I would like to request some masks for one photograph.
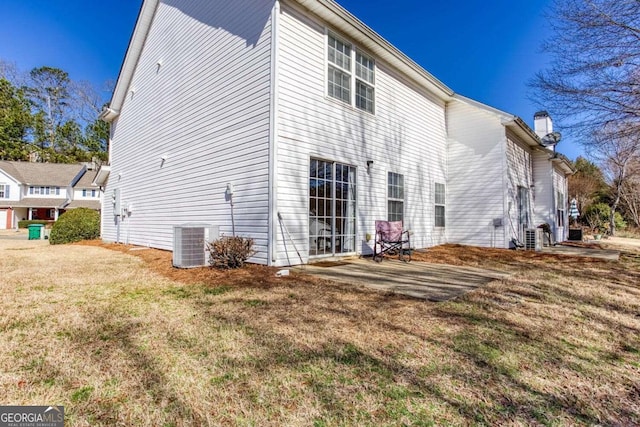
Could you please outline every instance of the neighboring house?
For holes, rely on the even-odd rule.
[[[464,100],[332,0],[145,0],[110,104],[100,117],[111,123],[110,174],[97,174],[109,201],[102,210],[102,239],[167,249],[173,249],[173,226],[188,223],[217,225],[223,235],[235,234],[253,237],[257,251],[252,261],[272,265],[299,263],[320,257],[371,253],[375,219],[403,220],[412,233],[412,246],[423,248],[458,240],[456,212],[469,189],[451,177],[455,162],[468,160],[451,151],[450,108]],[[493,205],[507,206],[507,188],[478,205],[491,218],[506,217],[503,210],[493,213]],[[501,177],[503,163],[492,163],[480,157],[481,167]],[[536,140],[533,132],[520,121],[515,135]],[[478,220],[468,219],[467,228],[486,227]],[[477,239],[477,243],[488,246],[496,242]],[[503,247],[508,243],[505,235],[497,246]]]
[[[7,229],[16,228],[19,220],[41,220],[54,221],[69,208],[74,198],[74,186],[81,182],[86,183],[90,176],[93,175],[85,164],[64,164],[0,161],[0,229]],[[99,210],[100,206],[99,202],[89,207]],[[94,185],[93,189],[99,189]]]
[[[548,223],[552,228],[556,241],[565,241],[565,231],[562,226],[566,223],[567,176],[573,173],[570,161],[556,152],[542,139],[553,132],[551,118],[545,113],[542,119],[535,118],[535,132],[530,128],[520,118],[456,94],[447,106],[448,138],[448,164],[449,208],[447,237],[450,242],[479,246],[506,248],[524,242],[524,230],[538,227],[543,223]]]
[[[67,210],[81,207],[96,210],[100,210],[102,201],[102,190],[96,185],[92,183],[96,175],[94,169],[88,169],[77,182],[73,183],[73,194],[71,200],[63,207]]]

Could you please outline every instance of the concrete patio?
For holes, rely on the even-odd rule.
[[[383,291],[391,292],[431,301],[443,301],[451,299],[496,280],[508,277],[508,273],[484,269],[417,262],[405,263],[401,261],[386,258],[383,262],[378,263],[369,258],[363,258],[337,262],[331,262],[311,264],[304,267],[304,272],[327,279],[359,285]]]

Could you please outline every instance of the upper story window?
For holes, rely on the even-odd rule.
[[[29,194],[32,195],[60,195],[60,187],[30,186],[29,189]]]
[[[96,196],[96,190],[94,189],[83,189],[82,192],[82,196],[84,197],[88,197],[95,198]]]
[[[435,183],[435,227],[445,227],[445,209],[446,203],[445,185],[442,183]]]
[[[9,192],[10,186],[5,184],[0,184],[0,199],[7,198],[9,198]]]
[[[402,174],[388,172],[388,221],[403,221],[404,203],[404,178]]]
[[[328,95],[332,97],[362,110],[373,114],[375,110],[375,60],[356,49],[350,44],[329,33],[328,38]]]

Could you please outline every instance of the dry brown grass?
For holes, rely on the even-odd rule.
[[[273,269],[253,265],[240,271],[220,272],[207,269],[181,270],[171,268],[171,253],[154,250],[132,251],[121,245],[103,247],[99,244],[55,246],[0,241],[0,311],[0,402],[7,404],[65,404],[69,426],[102,425],[194,426],[215,425],[640,425],[640,266],[634,257],[615,262],[507,251],[448,246],[435,248],[417,256],[426,261],[488,267],[519,273],[448,303],[431,303],[320,280],[300,273],[276,279]]]

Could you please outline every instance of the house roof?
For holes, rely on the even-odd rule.
[[[95,200],[73,200],[72,202],[65,206],[64,205],[64,209],[87,208],[96,210],[100,210],[101,209],[101,205],[99,201]]]
[[[25,198],[19,201],[0,201],[0,208],[16,207],[39,208],[58,208],[65,203],[66,203],[66,199],[62,198]]]
[[[88,189],[96,189],[97,187],[98,186],[92,184],[93,181],[96,175],[96,171],[94,170],[87,170],[79,180],[74,184],[74,188],[79,189],[87,188]]]
[[[0,161],[0,169],[15,179],[22,184],[65,187],[71,184],[72,182],[82,170],[84,166],[80,164],[35,163],[31,162]]]
[[[449,99],[455,93],[443,83],[341,6],[333,0],[290,0],[306,9],[324,20],[335,29],[340,31],[351,38],[379,58],[392,65],[410,79],[426,88],[444,101]],[[160,1],[156,0],[144,0],[122,65],[109,107],[104,109],[100,116],[104,120],[109,122],[115,119],[119,114],[130,86],[138,62]]]
[[[552,163],[556,164],[564,173],[568,175],[572,175],[576,173],[576,170],[573,165],[571,161],[564,155],[555,151],[551,159]]]

